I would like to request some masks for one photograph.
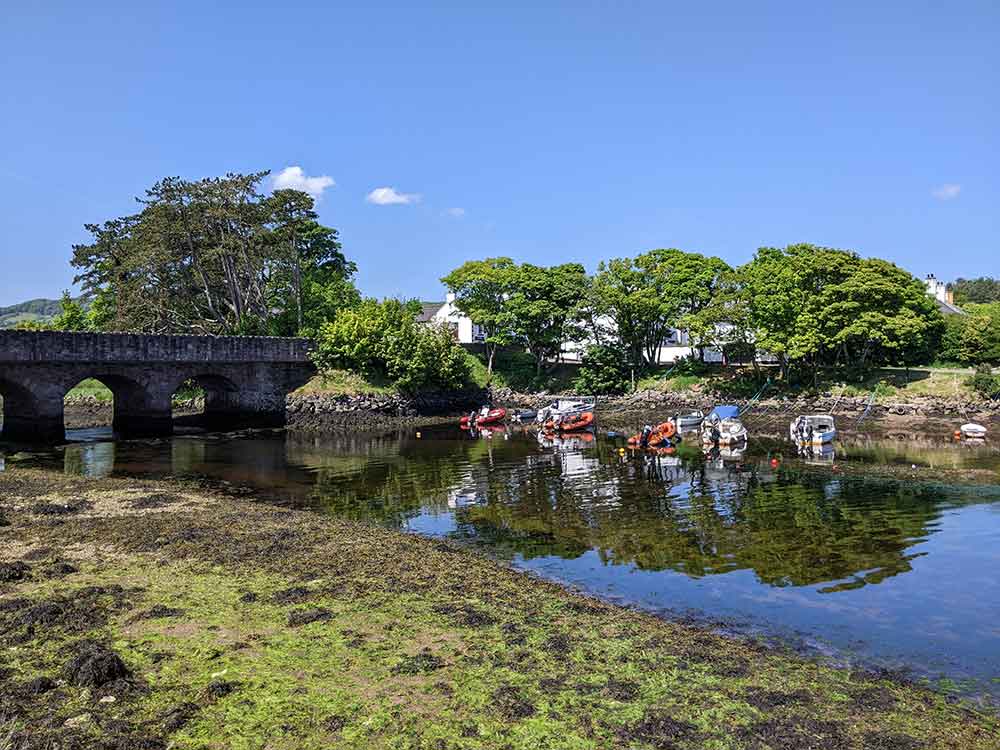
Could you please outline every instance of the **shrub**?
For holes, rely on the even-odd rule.
[[[992,369],[989,365],[980,365],[977,369],[974,375],[967,379],[966,384],[974,390],[979,396],[989,399],[996,399],[1000,398],[1000,376],[994,375]]]
[[[415,310],[411,304],[391,299],[386,301],[365,300],[358,307],[342,311],[334,321],[324,324],[320,329],[313,358],[320,370],[346,369],[387,378],[400,390],[411,391],[429,387],[456,389],[463,387],[471,376],[468,358],[448,328],[424,326],[415,320]]]
[[[627,356],[617,347],[605,345],[597,345],[588,347],[578,374],[574,382],[574,389],[578,392],[597,395],[610,395],[626,393],[630,388],[632,375]]]

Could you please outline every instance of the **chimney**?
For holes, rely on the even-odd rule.
[[[455,300],[456,296],[454,292],[448,292],[446,295],[446,302],[449,304],[453,304]]]
[[[949,289],[946,292],[946,302],[949,304],[954,305],[954,292]]]

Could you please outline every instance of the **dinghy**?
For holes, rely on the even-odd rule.
[[[705,419],[702,426],[702,440],[704,444],[724,446],[734,445],[747,440],[748,432],[746,428],[739,419],[739,408],[733,405],[721,405],[714,408]]]
[[[819,414],[817,415],[801,415],[791,422],[789,432],[791,440],[797,444],[804,445],[820,445],[831,442],[835,439],[837,433],[833,415]]]
[[[676,427],[679,432],[694,431],[698,430],[705,418],[703,411],[693,411],[685,413],[679,413],[675,416],[674,421]]]
[[[985,439],[987,435],[987,430],[984,426],[974,423],[968,423],[961,426],[960,431],[962,438],[967,439]]]
[[[460,420],[460,427],[467,428],[474,425],[481,426],[501,423],[506,415],[506,409],[502,408],[493,408],[483,407],[479,412],[475,412],[469,415],[463,416]]]

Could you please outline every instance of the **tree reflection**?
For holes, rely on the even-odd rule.
[[[691,446],[671,456],[619,452],[617,445],[602,440],[565,447],[541,445],[530,435],[457,440],[430,435],[418,441],[410,432],[372,439],[348,437],[336,444],[289,446],[291,457],[316,471],[315,500],[336,514],[400,527],[420,513],[453,514],[457,536],[485,544],[507,555],[577,557],[593,549],[607,565],[633,565],[644,570],[672,570],[696,577],[752,569],[761,581],[774,586],[799,586],[832,583],[824,592],[874,584],[911,569],[915,545],[932,533],[942,502],[937,492],[896,482],[848,478],[790,468],[772,469],[766,461],[749,459],[733,462],[706,459]]]

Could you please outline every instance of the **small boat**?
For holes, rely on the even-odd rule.
[[[705,418],[704,414],[701,410],[684,413],[678,413],[674,419],[675,424],[679,432],[695,431],[700,428]]]
[[[460,426],[467,428],[472,425],[481,426],[501,423],[506,416],[506,409],[502,408],[497,408],[491,409],[484,407],[479,412],[464,416],[460,420]]]
[[[968,423],[960,426],[960,433],[962,438],[967,439],[985,439],[987,435],[987,430],[984,426],[974,423]]]
[[[534,421],[539,411],[531,409],[526,409],[515,412],[512,416],[512,421],[518,423],[526,423]]]
[[[572,398],[558,398],[549,405],[538,410],[535,416],[535,422],[544,425],[550,420],[567,415],[586,412],[593,412],[596,407],[596,399],[592,397],[576,397]]]
[[[668,420],[653,427],[647,425],[641,433],[634,435],[628,439],[628,445],[632,447],[649,448],[664,447],[670,444],[671,440],[676,435],[676,429],[673,421]]]
[[[547,420],[543,425],[543,429],[550,432],[556,431],[561,432],[575,432],[589,429],[594,424],[594,415],[593,411],[582,411],[580,412],[559,414]]]
[[[702,426],[702,439],[705,444],[717,444],[721,446],[734,445],[746,440],[748,436],[747,430],[739,418],[739,407],[732,405],[722,405],[714,408],[705,419]]]
[[[797,444],[814,445],[822,445],[833,441],[837,434],[834,417],[827,414],[820,414],[816,415],[801,415],[791,422],[789,432],[791,440]]]

